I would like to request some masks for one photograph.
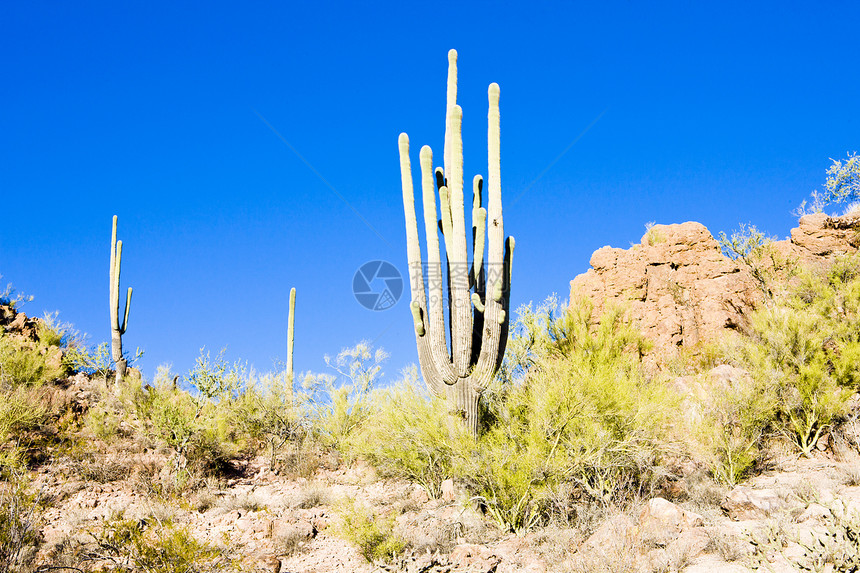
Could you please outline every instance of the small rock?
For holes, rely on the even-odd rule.
[[[831,512],[825,507],[817,503],[811,503],[801,515],[797,519],[798,522],[804,522],[810,520],[822,521],[831,517]]]
[[[662,498],[654,498],[647,503],[640,512],[640,527],[643,536],[652,536],[656,534],[671,533],[676,535],[691,528],[701,526],[704,521],[701,515],[686,511],[675,504]]]
[[[591,552],[597,550],[604,553],[619,551],[623,551],[627,548],[633,547],[638,536],[638,528],[630,517],[622,514],[611,518],[603,523],[583,544],[583,550]]]
[[[463,544],[455,547],[450,556],[450,560],[455,567],[477,573],[490,573],[494,571],[501,560],[488,548],[484,546],[475,544]]]
[[[455,492],[454,483],[452,479],[445,479],[441,484],[441,497],[443,501],[448,502],[454,502],[456,499]]]
[[[728,494],[721,507],[733,520],[742,520],[757,519],[768,516],[785,505],[774,490],[768,489],[755,490],[742,486],[738,486]]]

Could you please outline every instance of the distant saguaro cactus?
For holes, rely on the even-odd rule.
[[[132,287],[128,288],[127,295],[122,323],[119,322],[119,291],[122,245],[122,241],[117,241],[117,216],[113,216],[110,263],[110,309],[112,358],[116,367],[116,383],[120,382],[125,375],[127,367],[127,362],[123,355],[121,338],[126,330],[132,294]]]
[[[293,287],[290,292],[288,319],[287,340],[286,382],[289,386],[290,392],[290,396],[292,396],[292,386],[294,374],[293,371],[293,358],[294,336],[295,309],[296,293],[296,289]]]
[[[444,152],[444,168],[435,169],[435,185],[438,191],[440,218],[437,222],[432,150],[426,145],[420,151],[421,177],[427,251],[427,292],[425,286],[415,209],[408,136],[405,132],[398,136],[411,292],[411,307],[422,374],[432,393],[446,399],[453,414],[463,418],[469,430],[476,436],[478,429],[478,399],[502,364],[508,331],[511,264],[514,242],[513,237],[504,238],[500,176],[500,143],[499,86],[494,82],[488,88],[488,209],[483,208],[481,196],[483,181],[479,174],[473,180],[472,237],[472,265],[469,269],[465,225],[463,180],[462,109],[456,103],[457,81],[457,52],[451,49],[448,54],[447,104]],[[449,316],[448,322],[452,351],[447,346],[443,302],[443,278],[438,231],[442,231],[446,251]],[[483,259],[485,239],[489,249],[486,266]]]

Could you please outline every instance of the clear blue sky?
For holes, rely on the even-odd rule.
[[[23,308],[32,315],[54,310],[97,343],[108,339],[108,260],[111,216],[117,214],[124,247],[122,285],[135,287],[125,347],[146,349],[142,367],[148,378],[162,362],[186,372],[203,346],[268,370],[274,358],[284,359],[288,289],[298,288],[295,354],[296,370],[324,370],[322,356],[367,338],[390,352],[388,375],[417,360],[407,298],[388,311],[367,311],[352,298],[352,274],[366,261],[383,258],[405,271],[406,253],[396,137],[405,130],[412,140],[414,164],[419,146],[429,144],[441,156],[447,50],[458,49],[467,179],[486,170],[486,88],[493,80],[501,85],[502,171],[506,231],[517,238],[512,305],[541,300],[554,291],[567,298],[570,279],[587,269],[591,252],[604,245],[626,247],[640,239],[646,222],[702,221],[714,234],[748,221],[782,238],[796,222],[790,211],[823,182],[829,159],[858,149],[860,77],[856,70],[859,5],[854,2],[601,2],[375,2],[33,2],[4,2],[0,8],[0,274],[34,299]],[[268,127],[261,117],[280,133],[306,163]]]

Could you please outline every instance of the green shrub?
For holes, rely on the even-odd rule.
[[[761,388],[775,394],[775,412],[772,427],[792,440],[803,454],[808,456],[822,434],[828,431],[834,422],[847,414],[848,398],[857,389],[860,378],[860,261],[860,256],[841,258],[826,272],[803,271],[789,290],[755,312],[752,317],[750,336],[739,340],[727,351],[728,358],[748,370]]]
[[[441,482],[453,475],[453,450],[449,442],[449,431],[456,431],[460,425],[450,424],[444,401],[431,397],[420,388],[415,367],[404,376],[402,381],[391,387],[375,391],[370,399],[370,414],[350,442],[351,451],[371,462],[383,475],[408,479],[421,485],[432,499],[441,496]]]
[[[238,567],[219,549],[197,541],[185,529],[178,527],[169,521],[160,521],[153,518],[142,520],[127,519],[119,512],[106,521],[101,531],[93,534],[98,549],[90,554],[91,559],[103,561],[105,568],[101,570],[113,573],[136,571],[159,573],[196,573],[230,571],[239,571]]]
[[[741,224],[738,229],[729,238],[724,231],[720,233],[719,242],[724,255],[744,266],[755,281],[758,288],[767,297],[771,299],[774,295],[774,289],[779,288],[797,272],[798,266],[797,261],[783,255],[773,246],[774,238],[768,237],[754,226]]]
[[[565,484],[570,484],[578,497],[606,504],[620,500],[652,482],[652,470],[660,459],[666,417],[676,403],[662,380],[650,379],[643,374],[641,359],[647,344],[618,309],[606,311],[596,325],[589,302],[582,301],[561,313],[554,298],[533,313],[530,307],[522,308],[515,328],[514,357],[519,363],[506,365],[505,372],[510,378],[503,387],[492,389],[488,405],[493,423],[475,442],[457,441],[457,474],[463,477],[502,527],[521,532],[549,517],[549,498]]]
[[[21,387],[11,388],[0,384],[0,445],[17,433],[33,429],[43,422],[48,414],[38,390]]]
[[[25,295],[22,293],[16,291],[11,283],[7,283],[6,287],[0,292],[0,305],[7,305],[14,309],[18,308],[22,304],[33,300],[33,295]]]
[[[407,543],[393,532],[394,518],[384,519],[376,515],[372,510],[361,507],[353,499],[348,499],[340,505],[339,510],[341,521],[338,530],[343,537],[358,546],[362,554],[368,562],[386,561],[405,551]]]
[[[807,200],[803,201],[797,210],[798,215],[810,212],[822,212],[825,206],[860,199],[860,156],[855,153],[848,153],[845,161],[831,159],[832,163],[826,173],[825,189],[821,191],[813,191],[811,195],[811,203],[807,206]],[[851,211],[847,209],[846,213]]]
[[[0,572],[7,572],[25,570],[32,560],[34,553],[31,549],[36,547],[39,542],[39,531],[37,525],[39,517],[39,500],[34,496],[28,494],[20,475],[11,475],[7,473],[8,481],[0,481]]]
[[[387,358],[387,354],[379,348],[374,352],[368,343],[362,342],[354,347],[342,350],[333,362],[329,356],[325,357],[326,364],[337,372],[338,376],[325,374],[317,375],[307,375],[302,383],[303,391],[299,399],[309,408],[315,432],[325,445],[340,449],[342,453],[349,455],[348,443],[350,438],[356,430],[370,415],[370,394],[381,372],[382,364]]]
[[[82,343],[79,342],[70,346],[64,357],[64,360],[67,367],[76,372],[82,372],[89,375],[98,377],[103,379],[107,379],[111,371],[113,364],[109,343],[105,342],[92,348],[85,347]]]
[[[776,412],[776,394],[773,387],[763,381],[750,378],[727,383],[703,375],[698,378],[703,387],[701,394],[692,398],[698,407],[699,417],[693,420],[693,427],[682,426],[680,430],[685,436],[685,442],[693,448],[693,456],[706,464],[714,478],[727,485],[734,486],[746,475],[762,455],[762,439],[773,420]]]
[[[224,470],[228,461],[236,454],[237,449],[229,434],[231,429],[227,423],[231,398],[222,395],[223,403],[216,404],[206,395],[193,395],[177,387],[167,368],[160,367],[154,385],[138,388],[134,393],[134,403],[137,417],[144,426],[146,433],[170,446],[177,452],[176,469],[182,473],[188,466],[208,472],[220,472]]]
[[[0,382],[16,385],[39,386],[48,382],[61,378],[66,375],[66,369],[61,360],[61,350],[55,346],[48,346],[39,341],[35,342],[0,332]]]
[[[244,385],[244,391],[230,404],[230,421],[240,432],[249,438],[265,445],[269,455],[271,468],[275,468],[277,464],[277,457],[285,447],[292,445],[300,451],[307,435],[306,426],[293,397],[292,389],[283,372],[276,374],[269,374],[261,376],[251,375]]]

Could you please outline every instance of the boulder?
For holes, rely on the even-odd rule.
[[[784,502],[773,489],[760,489],[756,490],[742,486],[738,486],[728,494],[721,507],[733,520],[747,520],[767,517],[784,506]]]
[[[596,320],[606,308],[617,304],[627,308],[631,317],[645,336],[655,343],[655,351],[670,359],[680,347],[688,347],[713,339],[724,331],[742,328],[746,323],[745,316],[760,296],[753,278],[735,262],[722,255],[719,244],[702,224],[691,222],[671,225],[656,225],[647,232],[640,244],[627,249],[604,247],[593,253],[590,263],[593,268],[571,281],[571,305],[584,296],[594,303],[593,313]]]

